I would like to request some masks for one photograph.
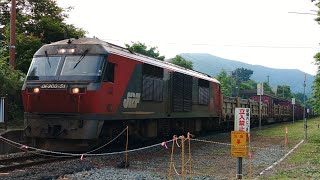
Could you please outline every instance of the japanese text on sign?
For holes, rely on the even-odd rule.
[[[231,134],[231,155],[234,157],[246,157],[246,133],[243,131],[232,131]]]
[[[250,108],[235,108],[235,112],[234,129],[236,131],[245,131],[246,133],[250,133]]]

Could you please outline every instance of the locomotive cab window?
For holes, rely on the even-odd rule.
[[[143,64],[142,67],[142,73],[143,77],[142,82],[142,100],[147,101],[163,101],[163,90],[164,86],[163,77],[163,70],[162,68],[147,64]]]
[[[114,82],[114,72],[115,64],[113,63],[108,62],[107,64],[106,71],[104,75],[103,81],[108,82]]]
[[[53,80],[56,78],[59,65],[61,61],[61,57],[56,56],[52,56],[50,57],[37,57],[33,58],[33,59],[28,72],[27,75],[27,80],[40,80],[44,81]]]
[[[86,55],[86,56],[77,55],[75,56],[66,56],[61,72],[59,79],[60,80],[74,80],[81,81],[79,80],[86,81],[90,80],[92,81],[96,81],[101,80],[102,72],[103,68],[104,60],[101,56]]]

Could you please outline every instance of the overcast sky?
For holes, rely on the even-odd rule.
[[[157,46],[160,54],[170,58],[180,53],[207,53],[224,58],[240,61],[251,64],[261,65],[274,68],[289,69],[299,69],[315,76],[317,68],[314,64],[313,56],[320,51],[319,45],[320,41],[320,26],[314,21],[315,15],[290,13],[288,12],[313,13],[317,9],[310,0],[196,0],[104,0],[57,0],[59,7],[73,6],[75,8],[69,13],[70,17],[66,22],[88,31],[87,37],[96,37],[121,46],[132,41],[139,41],[151,46]]]

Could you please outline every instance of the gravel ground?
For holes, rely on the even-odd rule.
[[[97,180],[101,179],[114,179],[153,180],[168,179],[170,168],[170,160],[172,143],[168,143],[168,149],[159,145],[155,147],[134,152],[129,153],[129,168],[120,168],[118,167],[125,158],[123,154],[97,157],[84,157],[84,161],[79,159],[61,162],[58,162],[40,166],[31,167],[22,171],[15,171],[9,174],[4,174],[0,175],[0,179],[42,179],[76,180],[93,179]],[[230,141],[230,133],[223,133],[208,136],[200,139],[210,141],[208,142],[197,141],[197,136],[191,141],[192,171],[192,179],[202,180],[235,179],[236,169],[236,158],[231,157],[230,152],[230,147],[228,144]],[[254,178],[258,176],[260,172],[282,157],[290,148],[284,146],[284,138],[269,138],[251,135],[253,148],[252,149],[253,155],[252,159],[247,158],[243,158],[243,174],[246,179],[250,177]],[[175,144],[173,162],[176,172],[173,167],[171,179],[181,179],[181,149]],[[186,179],[190,179],[189,170],[190,161],[188,161],[189,143],[185,143],[185,175]],[[293,146],[299,142],[290,141],[289,147]],[[268,175],[267,172],[264,177]]]

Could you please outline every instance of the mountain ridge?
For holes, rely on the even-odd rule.
[[[244,68],[252,70],[253,72],[251,79],[257,82],[267,82],[269,78],[269,84],[273,87],[279,85],[286,85],[290,86],[293,93],[303,93],[304,88],[303,86],[304,80],[304,76],[305,72],[297,69],[279,69],[267,67],[260,65],[255,65],[242,62],[236,60],[232,60],[216,56],[206,53],[181,53],[180,55],[185,59],[193,62],[193,69],[207,74],[214,77],[218,74],[224,69],[225,71],[230,73],[237,68]],[[306,87],[305,91],[307,96],[310,96],[312,92],[312,87],[314,79],[313,75],[306,73]]]

